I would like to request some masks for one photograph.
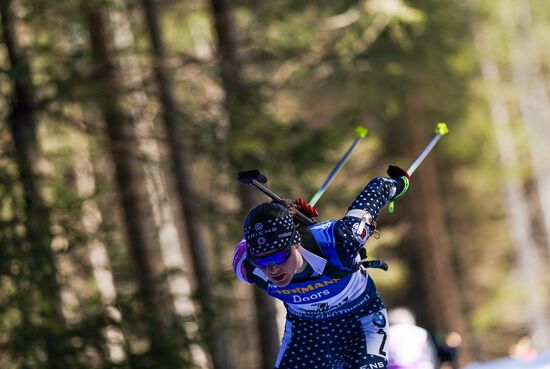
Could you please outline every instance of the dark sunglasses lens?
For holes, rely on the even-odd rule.
[[[253,263],[258,267],[262,269],[268,269],[269,264],[273,264],[280,265],[286,262],[289,258],[291,254],[291,248],[286,248],[276,252],[270,255],[263,257],[253,259]]]

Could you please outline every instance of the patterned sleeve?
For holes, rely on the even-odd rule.
[[[352,203],[344,217],[336,223],[334,232],[335,232],[336,247],[338,256],[343,265],[349,267],[355,264],[355,260],[359,252],[372,233],[372,229],[368,225],[374,225],[377,217],[382,207],[402,191],[404,184],[403,180],[399,178],[395,179],[380,177],[376,177],[367,184],[367,185]]]

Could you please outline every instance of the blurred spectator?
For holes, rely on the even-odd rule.
[[[516,343],[512,345],[509,349],[509,353],[510,357],[520,359],[529,360],[535,358],[537,355],[537,350],[533,347],[531,338],[527,336],[524,336]]]
[[[389,362],[388,369],[439,369],[435,346],[428,332],[424,329],[416,325],[416,321],[412,312],[405,308],[397,308],[389,311]]]
[[[441,369],[458,369],[458,359],[459,349],[462,342],[462,338],[460,334],[456,332],[452,331],[444,335],[439,333],[436,338],[436,343],[438,356],[441,364]]]

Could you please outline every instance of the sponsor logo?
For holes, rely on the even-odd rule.
[[[361,232],[359,232],[360,223],[356,223],[352,226],[353,230],[353,234],[357,241],[358,241],[362,244],[366,242],[368,238],[368,231],[367,226],[363,225]]]
[[[289,231],[290,232],[283,233],[278,235],[278,238],[285,238],[290,236],[290,234],[291,236],[293,232]]]
[[[373,314],[372,321],[373,325],[377,326],[378,327],[385,327],[386,325],[386,319],[383,313],[381,312],[377,312]]]
[[[292,289],[278,289],[274,291],[274,294],[282,294],[286,295],[295,294],[303,294],[312,292],[317,289],[325,287],[336,282],[340,280],[340,278],[334,278],[336,279],[327,280],[325,281],[307,285],[304,287],[299,287]]]
[[[386,368],[386,367],[383,362],[376,362],[378,363],[373,363],[361,366],[359,369],[373,369]]]
[[[332,311],[317,310],[313,311],[309,310],[301,310],[288,305],[288,308],[290,313],[295,316],[300,317],[312,319],[324,319],[340,317],[340,316],[347,315],[356,311],[360,308],[365,306],[366,302],[367,304],[370,299],[370,295],[366,294],[364,296],[354,301],[352,305],[345,307],[331,306]]]
[[[255,225],[256,232],[252,232],[246,237],[253,238],[257,238],[257,237],[266,235],[273,232],[277,231],[278,228],[277,227],[273,227],[265,229],[262,230],[262,227],[260,227],[259,231]],[[260,225],[262,224],[258,223],[256,225],[260,224]]]
[[[324,290],[313,294],[309,296],[305,296],[293,295],[293,302],[295,303],[308,302],[316,300],[321,297],[330,295],[330,293],[328,290]]]
[[[314,226],[315,227],[311,227],[312,230],[323,229],[329,228],[331,226],[332,222],[328,221],[329,222],[324,222]]]
[[[263,226],[261,223],[256,223],[254,228],[255,228],[256,231],[258,231],[262,230]]]

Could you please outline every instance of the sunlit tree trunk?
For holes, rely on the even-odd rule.
[[[157,245],[156,228],[151,216],[153,212],[146,188],[144,188],[145,176],[142,164],[136,154],[140,151],[136,131],[136,124],[129,112],[125,110],[122,100],[124,93],[119,70],[116,65],[112,41],[114,37],[103,9],[97,4],[87,2],[82,5],[88,21],[92,51],[96,65],[97,79],[100,83],[102,93],[100,104],[104,117],[111,156],[115,167],[115,178],[118,189],[118,194],[123,211],[124,223],[131,255],[137,269],[140,291],[144,304],[144,311],[147,321],[151,348],[150,353],[160,365],[171,366],[181,361],[175,350],[171,347],[170,328],[174,322],[167,306],[163,306],[164,295],[155,281],[156,277],[154,260],[151,250],[151,245]]]
[[[229,344],[226,329],[221,323],[221,312],[216,303],[214,294],[215,288],[208,258],[207,244],[204,239],[199,208],[187,145],[182,129],[185,123],[182,118],[182,114],[178,110],[170,72],[166,64],[167,55],[162,37],[158,12],[155,2],[151,0],[142,0],[148,32],[152,47],[153,70],[160,95],[161,106],[177,188],[180,199],[180,205],[186,225],[187,237],[193,261],[193,268],[198,290],[198,296],[204,319],[209,325],[205,331],[206,341],[212,354],[214,368],[233,368],[233,361],[229,354]]]
[[[33,307],[39,315],[39,324],[48,323],[50,327],[43,327],[41,340],[44,345],[44,351],[48,357],[47,368],[71,368],[68,350],[69,346],[63,335],[66,331],[64,317],[61,310],[60,287],[56,279],[57,270],[55,256],[51,247],[52,238],[50,218],[50,212],[41,194],[38,182],[40,154],[37,133],[35,88],[32,81],[30,62],[20,40],[21,34],[17,29],[19,20],[16,15],[16,1],[6,0],[0,3],[1,22],[3,38],[10,64],[13,89],[9,117],[9,126],[14,144],[19,175],[25,197],[26,229],[26,240],[30,251],[22,252],[29,264],[26,268],[32,279],[31,283],[41,300]],[[37,325],[36,317],[28,316],[30,310],[23,310],[22,324]],[[29,345],[34,345],[39,341],[33,341]],[[24,308],[30,309],[31,305]]]
[[[258,118],[259,108],[253,98],[247,90],[241,75],[241,62],[238,57],[238,49],[232,9],[229,3],[225,0],[212,0],[211,3],[214,23],[217,39],[218,57],[225,96],[225,104],[229,117],[230,127],[229,140],[238,138],[240,134],[244,132],[247,126],[250,128]],[[272,368],[277,356],[279,345],[279,334],[276,319],[276,310],[273,300],[262,291],[254,288],[254,300],[256,304],[256,314],[261,353],[261,364],[263,369]],[[243,213],[256,204],[248,192],[244,191],[240,195],[241,205]],[[240,170],[245,163],[241,154],[233,151],[229,154],[232,167]]]
[[[488,100],[500,158],[506,176],[504,182],[504,193],[507,204],[507,213],[511,239],[517,257],[517,270],[522,288],[525,304],[524,308],[527,313],[525,317],[528,322],[533,340],[533,344],[538,348],[543,348],[550,344],[550,333],[547,328],[550,324],[550,319],[544,286],[542,259],[534,238],[529,200],[525,193],[525,189],[518,176],[520,163],[518,157],[517,146],[512,133],[512,126],[503,85],[498,86],[501,79],[498,65],[492,56],[494,52],[483,25],[477,25],[474,29],[474,33],[482,75],[488,90]],[[538,113],[531,110],[530,103],[526,101],[527,70],[518,65],[514,65],[515,82],[521,84],[522,102],[522,109],[524,120],[529,119],[541,119],[545,118]],[[538,92],[537,101],[544,103],[546,93]],[[548,107],[541,106],[534,109],[541,109],[543,114]],[[523,63],[523,61],[515,59],[513,64]],[[544,182],[538,173],[539,179],[539,184]],[[544,85],[535,87],[544,89]],[[534,126],[526,122],[526,126]],[[536,166],[535,173],[540,170]],[[533,143],[537,147],[540,143]],[[526,58],[532,59],[533,55]],[[537,84],[541,82],[531,81]]]
[[[155,257],[155,273],[158,277],[167,269],[177,269],[185,272],[172,275],[168,280],[173,309],[168,308],[166,313],[171,316],[173,311],[183,317],[196,317],[197,312],[192,300],[191,287],[183,254],[184,243],[177,229],[176,220],[173,211],[178,207],[173,205],[172,200],[174,194],[170,192],[167,183],[167,176],[171,176],[174,171],[165,172],[164,151],[157,138],[158,132],[154,122],[157,116],[157,111],[152,99],[146,94],[145,81],[146,77],[140,67],[137,55],[133,52],[134,46],[134,35],[126,11],[126,5],[124,1],[114,1],[118,8],[109,12],[109,18],[114,34],[114,46],[119,52],[116,59],[121,72],[121,79],[125,86],[127,101],[126,107],[135,122],[139,149],[145,176],[145,183],[148,197],[151,203],[152,213],[158,235],[160,250],[153,250],[155,256],[160,252],[160,259]],[[206,365],[205,353],[199,345],[191,344],[191,350],[196,364],[202,366]],[[198,328],[195,319],[185,319],[184,327],[189,337],[197,334]],[[170,306],[170,301],[165,302],[166,307]]]
[[[547,89],[547,81],[542,70],[539,47],[533,29],[532,13],[530,0],[512,0],[500,8],[503,24],[509,45],[510,59],[513,81],[519,93],[519,99],[521,115],[521,120],[527,131],[529,138],[529,148],[531,155],[533,170],[537,185],[543,226],[545,230],[548,249],[550,250],[550,161],[542,159],[550,157],[550,147],[548,143],[550,136],[550,99]]]
[[[152,210],[160,244],[160,258],[156,262],[155,274],[159,275],[167,269],[177,269],[185,272],[172,275],[168,280],[168,284],[175,313],[183,317],[197,317],[197,312],[192,299],[191,285],[188,270],[188,265],[184,261],[184,244],[177,229],[176,220],[173,211],[180,208],[171,201],[175,194],[171,193],[167,184],[167,176],[172,176],[173,171],[165,172],[166,167],[164,163],[164,150],[157,139],[158,133],[154,123],[158,112],[151,106],[156,106],[146,93],[145,82],[146,77],[140,68],[137,56],[132,52],[134,45],[134,36],[125,9],[124,1],[115,1],[119,9],[109,12],[111,25],[115,36],[114,43],[117,50],[125,51],[119,54],[117,59],[125,89],[130,92],[126,94],[128,101],[127,108],[136,124],[137,138],[145,174],[145,183]],[[194,363],[200,366],[206,366],[205,351],[198,345],[192,343],[190,347]],[[188,337],[196,336],[199,331],[196,319],[185,319],[183,325]],[[170,305],[167,300],[165,305]]]
[[[121,83],[125,91],[124,106],[134,122],[139,152],[135,155],[141,157],[144,171],[145,186],[152,210],[152,218],[157,229],[160,248],[151,248],[155,258],[155,271],[159,276],[165,269],[165,255],[170,253],[174,250],[180,250],[180,241],[171,205],[171,200],[167,188],[165,176],[163,170],[163,160],[162,149],[157,138],[158,134],[154,122],[157,112],[156,106],[147,94],[145,86],[145,77],[134,50],[134,36],[129,19],[128,14],[124,12],[125,6],[124,1],[114,1],[115,7],[108,13],[109,23],[113,33],[113,46],[117,51],[114,59],[119,70]],[[179,265],[180,269],[183,269],[183,265]]]
[[[120,322],[121,313],[115,304],[117,294],[106,245],[102,241],[99,231],[102,221],[102,214],[96,201],[91,198],[96,190],[94,168],[91,161],[88,147],[81,147],[79,152],[75,155],[74,160],[77,192],[80,198],[86,199],[82,204],[82,220],[83,228],[91,236],[88,246],[89,261],[98,291],[106,310],[106,314],[115,322]],[[127,359],[125,348],[125,338],[123,333],[117,326],[110,325],[104,329],[103,333],[107,348],[110,361],[119,364]]]

